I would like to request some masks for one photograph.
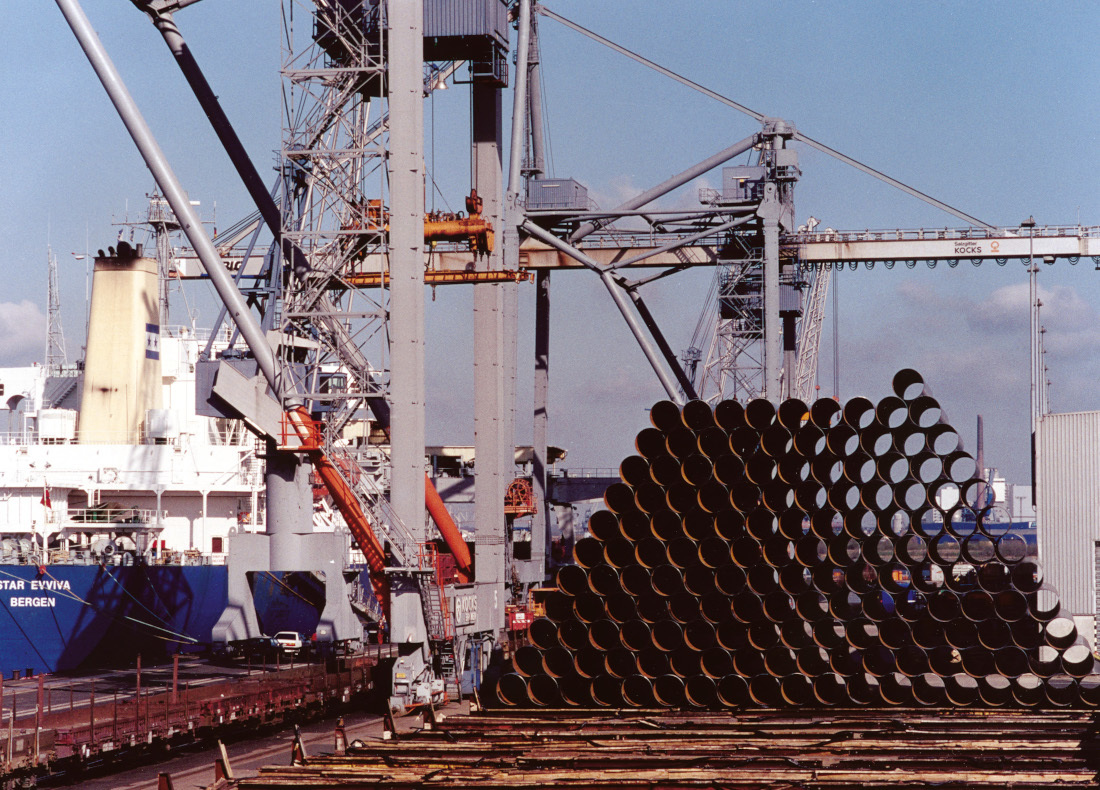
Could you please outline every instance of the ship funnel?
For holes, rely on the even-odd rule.
[[[80,443],[140,444],[142,427],[148,410],[162,408],[158,282],[158,268],[155,260],[134,255],[129,245],[120,244],[120,254],[113,256],[99,256],[95,260],[78,438]]]

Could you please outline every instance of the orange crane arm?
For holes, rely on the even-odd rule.
[[[455,559],[461,583],[466,583],[470,581],[472,576],[472,559],[467,545],[457,526],[447,510],[439,494],[435,488],[429,476],[425,473],[425,498],[427,510],[435,523]]]

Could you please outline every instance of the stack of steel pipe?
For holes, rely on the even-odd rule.
[[[1019,536],[978,507],[979,472],[918,373],[904,369],[893,378],[894,394],[879,401],[786,400],[777,407],[767,400],[686,403],[659,402],[650,410],[652,425],[636,435],[635,453],[620,465],[620,480],[605,491],[606,509],[591,515],[586,536],[575,544],[574,564],[560,567],[544,618],[535,621],[496,693],[504,705],[678,707],[890,705],[1095,705],[1094,668],[1091,652],[1060,608]],[[944,487],[958,488],[957,498],[939,496]]]

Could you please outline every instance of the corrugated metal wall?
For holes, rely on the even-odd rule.
[[[423,31],[425,37],[488,36],[496,39],[505,48],[508,44],[507,5],[501,0],[425,0],[424,5]]]
[[[1100,538],[1100,412],[1078,412],[1074,413],[1045,415],[1039,425],[1036,438],[1037,456],[1037,514],[1040,560],[1045,579],[1057,589],[1063,608],[1076,615],[1095,615],[1096,596],[1093,572],[1094,542]]]

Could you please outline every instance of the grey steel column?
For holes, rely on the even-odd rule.
[[[424,316],[424,285],[423,52],[422,30],[423,4],[418,0],[389,0],[388,92],[390,133],[389,160],[390,194],[390,246],[391,292],[390,315],[392,424],[391,428],[392,502],[396,513],[417,541],[425,541],[424,458],[425,437]]]
[[[548,544],[549,506],[547,499],[548,451],[548,405],[549,383],[550,317],[550,270],[539,270],[536,275],[535,329],[534,346],[535,356],[532,483],[536,502],[536,512],[532,519],[532,534],[531,557],[536,571],[546,571],[546,548]]]
[[[774,402],[780,401],[780,375],[782,368],[782,361],[780,344],[781,326],[779,311],[779,222],[781,208],[775,183],[766,183],[765,196],[757,212],[763,221],[764,243],[764,257],[763,264],[765,356],[764,363],[764,397]]]
[[[478,630],[497,629],[503,625],[504,587],[506,576],[504,493],[506,488],[506,474],[513,464],[514,450],[506,440],[505,419],[503,290],[499,284],[481,283],[474,285],[474,346],[475,518],[477,534]],[[502,98],[499,86],[475,81],[472,86],[472,136],[471,165],[472,185],[483,199],[483,213],[495,226],[508,230],[503,224],[502,117]],[[489,257],[486,267],[496,270],[502,269],[503,252],[498,246]]]

